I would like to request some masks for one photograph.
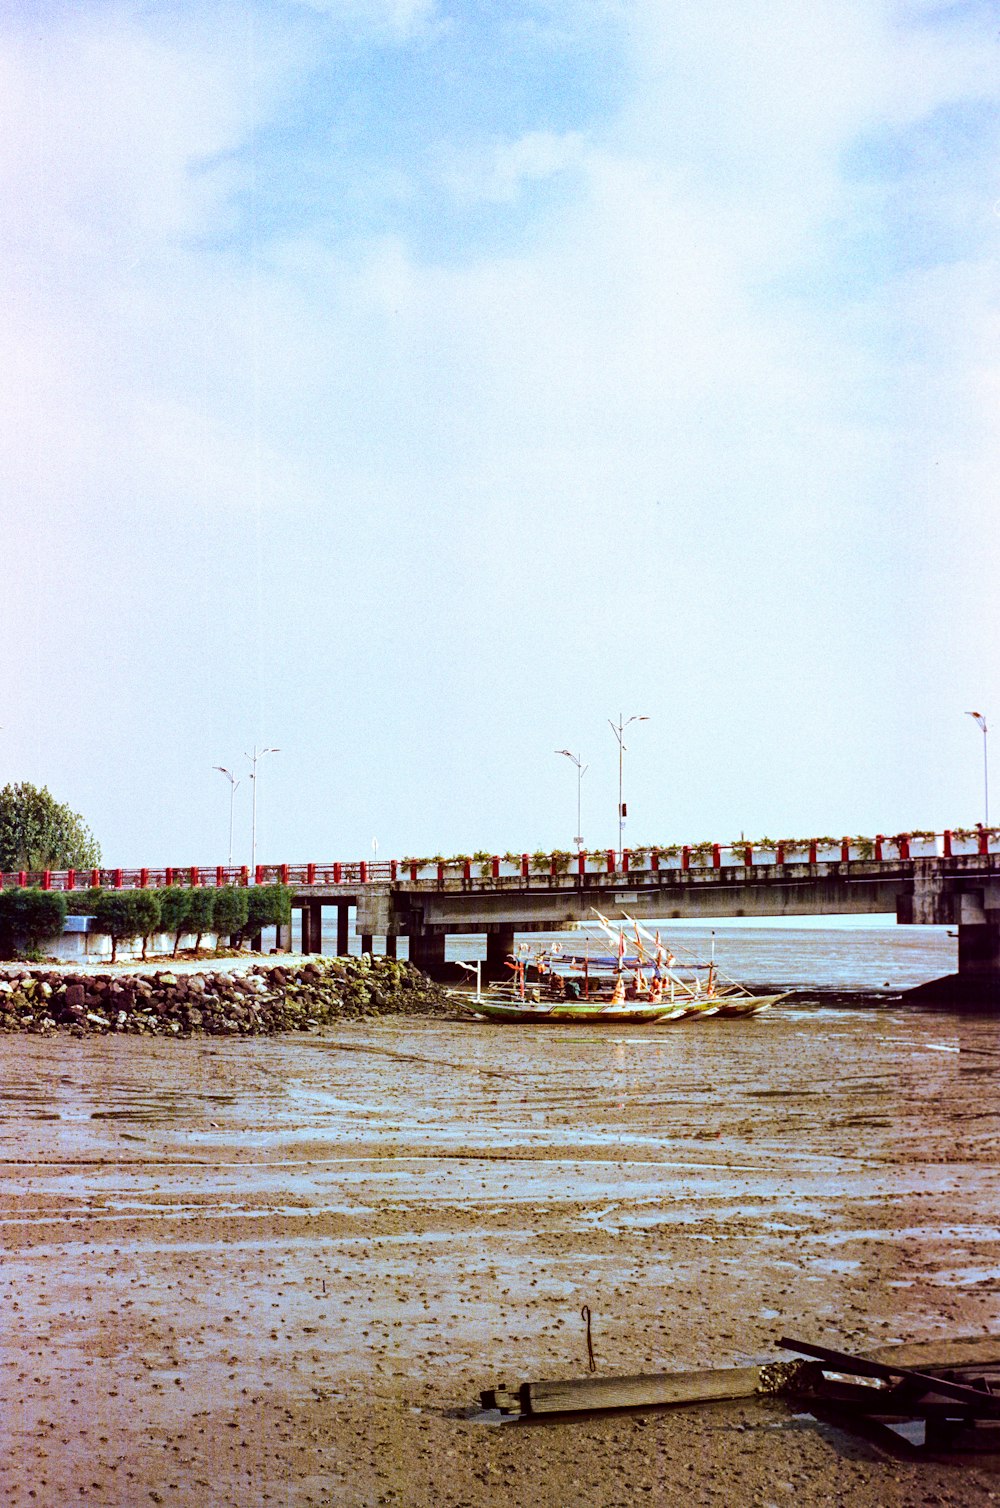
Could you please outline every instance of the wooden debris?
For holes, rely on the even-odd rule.
[[[783,1347],[818,1360],[825,1370],[834,1370],[844,1375],[870,1378],[892,1386],[882,1389],[854,1388],[859,1406],[872,1399],[871,1412],[900,1412],[889,1405],[905,1404],[908,1410],[919,1412],[921,1403],[933,1404],[935,1411],[942,1400],[955,1411],[954,1404],[962,1404],[974,1417],[1000,1419],[1000,1394],[993,1394],[985,1377],[976,1385],[954,1379],[954,1369],[926,1372],[906,1366],[900,1362],[890,1363],[872,1360],[809,1343],[783,1338],[778,1343]]]
[[[481,1394],[483,1408],[499,1408],[502,1412],[531,1415],[684,1404],[748,1397],[761,1391],[761,1374],[768,1369],[756,1367],[602,1377],[591,1376],[576,1379],[527,1382],[513,1389],[501,1384]]]
[[[763,1366],[527,1382],[512,1387],[502,1382],[481,1394],[482,1407],[521,1417],[571,1415],[603,1410],[650,1408],[780,1395],[822,1417],[882,1440],[928,1452],[1000,1451],[1000,1341],[985,1336],[966,1340],[911,1343],[857,1355],[783,1337],[781,1346],[810,1360],[779,1361]]]

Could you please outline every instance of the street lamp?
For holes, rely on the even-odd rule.
[[[623,754],[626,748],[623,739],[624,729],[633,722],[650,720],[644,715],[634,715],[625,721],[620,713],[618,725],[609,719],[609,724],[615,734],[619,747],[618,815],[619,837],[619,858],[623,852],[624,826],[626,814],[626,810],[623,798]]]
[[[589,766],[582,765],[582,756],[575,755],[567,749],[553,751],[570,759],[577,768],[578,776],[577,824],[577,834],[574,840],[580,851],[583,846],[581,812],[582,800],[582,779]]]
[[[267,754],[281,752],[278,748],[270,747],[259,750],[254,744],[253,754],[245,753],[245,757],[250,761],[252,767],[250,777],[253,783],[252,820],[252,845],[251,868],[252,873],[256,874],[256,832],[257,810],[257,778],[256,765],[258,760]]]
[[[971,711],[966,714],[973,718],[981,729],[983,734],[983,767],[984,789],[984,827],[989,829],[988,792],[988,768],[987,739],[988,729],[985,716],[977,711]]]
[[[230,807],[229,836],[229,849],[228,866],[232,868],[233,858],[233,828],[235,791],[240,782],[233,772],[226,767],[216,766],[214,769],[224,774],[231,784]]]

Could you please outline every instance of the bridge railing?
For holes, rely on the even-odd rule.
[[[342,861],[257,865],[252,875],[248,866],[168,866],[157,868],[105,868],[7,872],[0,874],[0,887],[29,886],[66,892],[113,888],[117,889],[282,884],[298,888],[405,883],[488,882],[593,875],[615,876],[665,871],[868,862],[903,862],[921,858],[1000,854],[1000,829],[983,828],[856,838],[696,844],[571,853],[561,852],[430,860]]]

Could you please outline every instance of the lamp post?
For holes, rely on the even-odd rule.
[[[632,722],[649,720],[647,716],[641,715],[634,715],[625,721],[620,713],[618,725],[608,720],[617,740],[619,748],[618,814],[619,840],[618,850],[620,859],[623,852],[623,841],[626,810],[623,798],[623,757],[626,747],[623,740],[623,732]]]
[[[567,749],[553,751],[570,759],[577,769],[578,773],[577,828],[577,833],[574,840],[579,851],[583,846],[581,813],[582,803],[582,779],[589,766],[582,765],[582,755],[575,755]]]
[[[984,827],[989,829],[988,790],[988,758],[987,741],[988,729],[986,720],[984,715],[977,711],[971,711],[966,714],[973,718],[981,729],[983,736],[983,768],[984,790]]]
[[[256,766],[258,760],[268,754],[280,752],[280,748],[268,747],[260,750],[254,745],[253,754],[244,754],[251,764],[251,771],[250,778],[253,783],[252,818],[252,843],[251,872],[256,874],[256,833],[257,811],[257,775]]]
[[[233,837],[234,803],[235,791],[240,782],[233,772],[226,767],[216,766],[214,769],[224,774],[231,784],[229,832],[229,847],[228,866],[232,868],[233,858]]]

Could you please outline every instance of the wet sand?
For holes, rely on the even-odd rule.
[[[999,1038],[995,1023],[894,1011],[784,1008],[755,1020],[639,1029],[537,1029],[397,1018],[330,1029],[309,1038],[186,1040],[6,1036],[0,1040],[0,1117],[3,1121],[0,1502],[13,1505],[115,1504],[463,1505],[808,1504],[1000,1503],[1000,1461],[913,1462],[765,1400],[529,1426],[474,1415],[481,1387],[587,1372],[582,1305],[589,1304],[599,1373],[738,1364],[773,1358],[780,1334],[859,1349],[895,1341],[1000,1332]]]

